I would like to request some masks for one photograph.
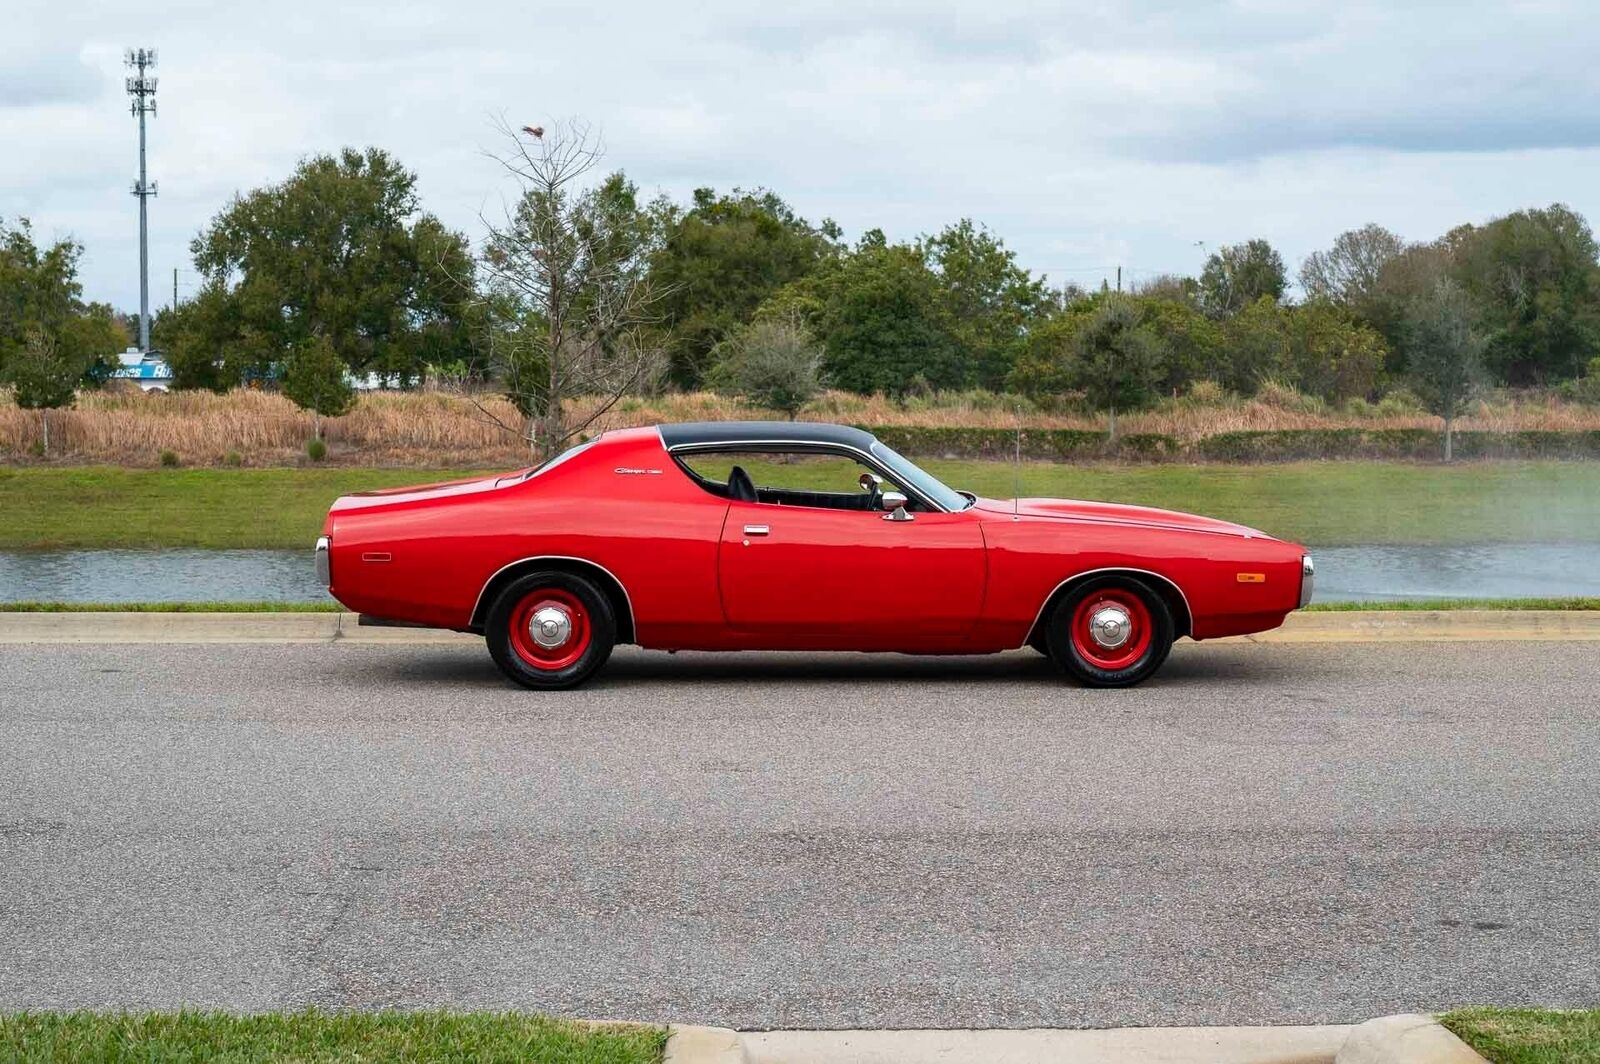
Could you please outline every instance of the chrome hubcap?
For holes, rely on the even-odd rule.
[[[530,638],[539,646],[549,650],[560,647],[570,639],[572,632],[572,619],[569,613],[560,606],[547,605],[536,610],[530,618],[528,626]]]
[[[1089,621],[1089,629],[1091,637],[1097,646],[1110,650],[1122,647],[1129,639],[1132,633],[1131,619],[1126,610],[1115,606],[1104,606],[1094,612]]]

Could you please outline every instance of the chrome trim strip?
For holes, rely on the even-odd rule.
[[[681,444],[667,449],[667,453],[674,455],[679,453],[728,451],[736,453],[747,450],[759,451],[763,447],[781,446],[817,452],[847,452],[857,456],[871,469],[892,477],[893,473],[874,455],[848,444],[811,441],[774,439],[741,440],[736,443],[725,442]],[[944,513],[950,512],[912,487],[900,485],[934,511]]]
[[[1130,566],[1108,566],[1077,573],[1062,580],[1045,596],[1034,621],[1026,633],[1024,642],[1021,646],[1027,646],[1026,636],[1031,636],[1043,620],[1043,612],[1055,595],[1066,585],[1086,577],[1101,573],[1120,572],[1133,573],[1153,577],[1172,587],[1178,594],[1189,617],[1191,630],[1194,622],[1194,613],[1185,593],[1174,580],[1152,571]]]
[[[587,558],[557,555],[533,555],[513,560],[500,567],[485,581],[476,599],[467,622],[469,626],[478,615],[479,608],[483,605],[483,597],[489,586],[506,570],[530,561],[571,561],[589,565],[603,572],[612,579],[621,590],[629,612],[629,619],[636,626],[637,618],[626,586],[611,570]]]
[[[331,587],[330,547],[331,541],[329,536],[324,535],[318,537],[314,548],[315,570],[316,577],[321,585],[325,588]]]

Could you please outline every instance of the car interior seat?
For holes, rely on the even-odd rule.
[[[756,488],[750,476],[742,467],[735,465],[730,470],[728,482],[729,495],[733,500],[749,502],[758,502],[758,497]]]

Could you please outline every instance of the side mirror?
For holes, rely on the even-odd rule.
[[[903,494],[898,492],[891,491],[881,493],[881,503],[884,510],[892,511],[898,508],[903,508],[907,503],[907,497]]]
[[[870,472],[862,472],[859,478],[858,482],[862,490],[869,493],[875,493],[879,491],[883,482],[882,478]]]

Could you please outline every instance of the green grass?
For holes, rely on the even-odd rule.
[[[1455,1011],[1440,1017],[1440,1022],[1494,1064],[1595,1064],[1600,1061],[1600,1010],[1564,1010],[1473,1008]]]
[[[314,1011],[240,1016],[215,1012],[107,1014],[89,1012],[0,1014],[0,1062],[86,1064],[137,1061],[238,1064],[257,1062],[350,1064],[380,1062],[518,1062],[522,1064],[657,1064],[663,1055],[667,1032],[659,1028],[594,1027],[527,1014],[418,1012],[328,1013]]]
[[[1475,544],[1505,542],[1600,542],[1600,463],[1541,461],[1441,465],[1344,461],[1252,466],[1191,465],[1095,466],[962,460],[925,460],[922,465],[952,486],[990,497],[1010,498],[1016,479],[1024,496],[1056,496],[1137,503],[1216,516],[1315,546],[1354,544]],[[127,469],[115,467],[0,467],[0,549],[146,547],[305,548],[314,540],[329,504],[341,493],[468,476],[464,471],[399,469]],[[836,470],[775,469],[766,463],[749,463],[757,481],[847,491]]]
[[[1483,610],[1501,610],[1524,611],[1532,610],[1583,611],[1600,610],[1600,598],[1586,597],[1564,598],[1530,598],[1484,599],[1463,598],[1404,601],[1390,600],[1359,602],[1343,602],[1313,603],[1305,609],[1309,612],[1394,611]]]

